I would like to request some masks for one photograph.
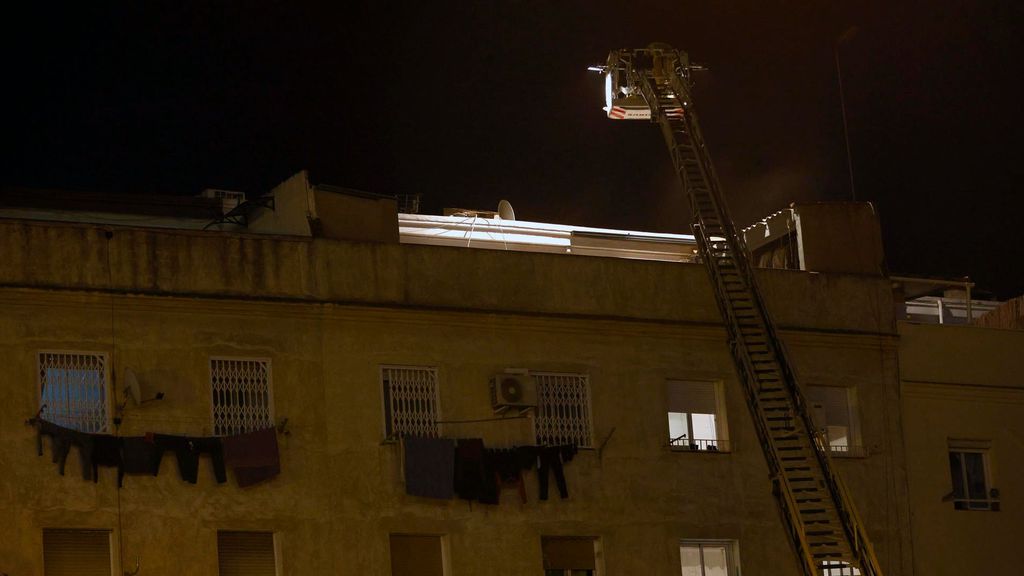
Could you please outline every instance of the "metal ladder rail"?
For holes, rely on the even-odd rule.
[[[677,171],[687,185],[695,217],[698,245],[715,285],[718,304],[728,325],[734,356],[741,368],[748,404],[754,413],[757,431],[773,474],[778,474],[781,467],[778,451],[762,419],[764,409],[748,378],[758,373],[740,320],[734,312],[730,294],[746,296],[750,304],[747,320],[755,319],[765,337],[763,342],[755,342],[760,356],[775,357],[764,363],[771,364],[791,397],[791,409],[776,408],[784,413],[781,419],[792,419],[795,414],[804,426],[791,426],[794,439],[799,435],[809,440],[809,447],[820,467],[823,483],[827,485],[829,496],[846,537],[849,553],[821,554],[820,559],[847,561],[869,575],[880,574],[868,540],[841,481],[831,470],[826,447],[808,431],[814,431],[805,402],[786,361],[784,350],[772,344],[780,343],[755,286],[749,264],[743,253],[742,239],[737,236],[713,181],[713,168],[703,147],[692,111],[687,110],[685,118],[665,114],[665,105],[689,101],[688,91],[678,89],[683,80],[677,76],[669,87],[657,86],[652,91],[650,81],[639,83],[649,102],[658,102],[660,110],[655,111],[671,151]],[[814,573],[816,562],[811,559],[805,526],[786,478],[781,476],[786,489],[777,490],[784,517],[805,565],[804,570]],[[743,281],[740,288],[730,290],[724,281],[721,263],[731,264]],[[806,473],[808,479],[813,479],[812,466],[794,466]],[[834,530],[819,530],[818,535],[834,534]],[[669,92],[676,97],[670,103]]]

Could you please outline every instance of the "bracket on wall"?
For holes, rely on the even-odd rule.
[[[602,441],[597,450],[599,462],[602,458],[604,449],[609,441],[616,430],[613,426],[608,433]]]

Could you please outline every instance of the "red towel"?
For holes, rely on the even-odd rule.
[[[266,429],[223,438],[224,456],[226,465],[233,468],[239,487],[247,487],[274,477],[280,473],[280,464],[276,430],[272,427]]]

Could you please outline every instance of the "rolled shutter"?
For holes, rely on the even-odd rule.
[[[595,558],[594,539],[589,537],[552,537],[542,539],[542,549],[544,566],[544,570],[594,570],[596,565]]]
[[[246,532],[220,531],[218,535],[219,576],[276,576],[276,565],[273,532]]]
[[[112,576],[111,562],[110,531],[98,530],[45,529],[43,533],[44,563],[44,576]]]
[[[668,411],[676,413],[716,414],[716,397],[715,384],[711,382],[677,381],[671,381],[667,383],[668,389]]]
[[[443,576],[444,572],[441,540],[440,536],[422,535],[404,535],[392,534],[390,538],[391,576]]]

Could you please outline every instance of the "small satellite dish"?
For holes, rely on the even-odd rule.
[[[514,211],[510,203],[507,200],[501,199],[498,205],[498,215],[500,219],[513,221],[516,219]]]
[[[124,374],[124,394],[126,399],[131,401],[133,405],[138,406],[141,401],[141,395],[140,386],[136,375],[131,368],[126,368]]]

